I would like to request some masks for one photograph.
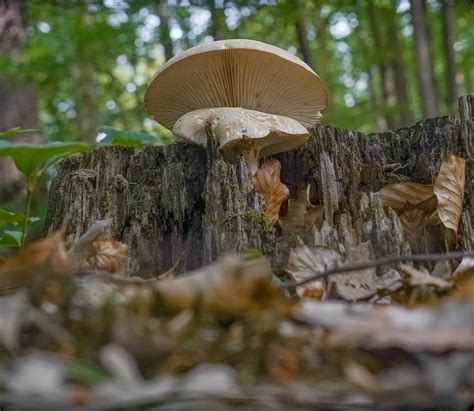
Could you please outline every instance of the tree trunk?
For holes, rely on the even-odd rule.
[[[453,110],[455,109],[459,91],[456,79],[456,68],[455,53],[453,45],[454,43],[454,6],[447,0],[443,0],[442,3],[443,43],[444,48],[446,72],[447,86],[447,91],[446,102],[447,106]]]
[[[0,94],[1,98],[0,131],[15,127],[20,127],[26,129],[36,129],[38,125],[36,88],[32,84],[16,81],[8,76],[0,76]],[[8,56],[20,47],[26,35],[26,29],[21,0],[12,1],[0,0],[0,55]],[[21,192],[24,186],[22,177],[11,160],[7,158],[0,158],[0,203],[10,201]],[[15,138],[16,141],[38,142],[41,138],[40,133],[36,132]]]
[[[315,64],[313,54],[309,43],[307,29],[306,25],[304,21],[302,4],[297,0],[293,0],[292,4],[294,8],[295,16],[295,27],[301,52],[304,60],[311,68],[315,69]]]
[[[395,82],[396,99],[400,113],[401,121],[399,125],[403,126],[407,126],[412,123],[413,119],[412,119],[408,96],[407,86],[405,76],[406,65],[404,64],[402,50],[399,37],[399,24],[397,15],[395,9],[389,9],[388,14],[387,37],[391,46],[390,51],[390,65],[393,70]]]
[[[160,32],[160,40],[164,48],[166,61],[170,59],[174,56],[173,49],[172,40],[170,34],[169,24],[170,10],[168,0],[158,0],[157,13],[160,19],[160,24],[159,28]]]
[[[368,2],[368,17],[373,39],[375,52],[378,57],[378,62],[377,64],[380,77],[381,87],[385,110],[384,116],[389,128],[393,128],[397,125],[393,115],[392,110],[396,100],[394,95],[393,72],[387,64],[387,54],[385,42],[382,37],[382,33],[379,29],[380,21],[380,11],[373,2]]]
[[[219,1],[213,0],[208,0],[208,4],[211,14],[210,25],[210,29],[211,35],[215,41],[222,40],[226,39],[226,24],[224,10],[224,2],[221,4],[215,4],[220,2]]]
[[[96,76],[94,64],[94,52],[90,43],[85,41],[81,36],[77,41],[77,54],[81,59],[73,69],[73,74],[77,84],[77,94],[76,98],[77,114],[77,119],[80,137],[83,141],[90,141],[95,142],[97,131],[97,105]],[[77,32],[88,31],[93,23],[93,16],[88,9],[88,0],[82,0],[80,5],[81,11],[81,15]]]
[[[416,52],[417,66],[417,73],[420,86],[421,99],[424,117],[434,117],[438,115],[438,105],[436,85],[433,67],[432,52],[430,34],[428,27],[426,15],[426,5],[425,0],[411,0],[411,7],[412,21],[414,32],[414,39]]]
[[[300,237],[308,244],[327,245],[344,251],[363,242],[369,242],[372,256],[398,255],[409,251],[400,221],[394,212],[384,213],[378,191],[389,182],[409,180],[431,184],[445,155],[453,153],[466,159],[467,173],[465,207],[457,245],[470,250],[473,246],[473,232],[471,223],[474,219],[473,127],[474,95],[461,97],[459,118],[452,116],[425,120],[411,127],[388,132],[365,135],[361,133],[328,126],[319,126],[311,131],[312,136],[307,144],[296,150],[278,155],[282,165],[282,180],[289,188],[293,199],[310,184],[311,200],[324,206],[325,221],[321,228],[300,226],[287,237],[279,228],[274,229],[265,216],[263,198],[253,190],[245,160],[233,165],[224,161],[213,138],[209,139],[207,148],[181,143],[165,147],[148,146],[142,149],[104,147],[67,159],[60,164],[58,175],[51,186],[45,230],[51,232],[65,225],[67,235],[77,238],[97,219],[111,218],[113,222],[107,236],[129,244],[131,252],[131,268],[142,275],[163,272],[177,263],[178,272],[194,269],[214,260],[221,254],[241,251],[246,248],[257,248],[271,260],[275,272],[282,274],[286,266],[289,250],[296,245],[296,238]],[[421,251],[444,251],[438,248]]]

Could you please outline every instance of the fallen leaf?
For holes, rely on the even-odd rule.
[[[279,211],[283,202],[288,198],[289,193],[288,189],[280,180],[281,163],[276,159],[270,159],[264,161],[264,162],[252,178],[252,182],[255,190],[264,196],[266,203],[266,212],[272,223],[276,223],[278,220]]]
[[[434,185],[434,192],[438,201],[437,211],[440,219],[444,226],[452,230],[456,233],[458,232],[459,221],[462,213],[465,182],[465,160],[459,157],[452,155],[448,155],[443,161]]]
[[[340,253],[328,247],[318,246],[303,246],[291,251],[287,268],[287,270],[294,278],[298,282],[302,281],[315,275],[322,273],[339,265],[341,265],[343,259]],[[321,287],[321,283],[320,280],[316,280],[307,284],[305,288],[297,287],[296,291],[299,296],[302,297],[306,294],[310,294],[313,292],[318,294]]]
[[[7,260],[2,256],[0,256],[0,267],[1,267],[5,264]]]
[[[10,296],[0,297],[0,346],[6,347],[8,350],[13,351],[16,347],[22,322],[28,309],[28,303],[26,293],[18,292]]]
[[[347,349],[350,346],[374,348],[390,348],[397,347],[409,352],[428,351],[443,353],[455,349],[472,351],[474,344],[474,335],[472,331],[472,314],[474,306],[474,299],[461,301],[451,298],[433,308],[410,308],[394,305],[389,305],[382,307],[364,303],[350,303],[332,300],[320,301],[303,299],[293,308],[292,315],[297,321],[329,330],[327,344]]]
[[[379,192],[382,202],[385,207],[389,207],[396,211],[402,211],[407,204],[414,206],[427,200],[434,196],[433,185],[429,185],[410,182],[403,182],[399,183],[390,184],[382,188]]]
[[[373,295],[377,290],[377,282],[376,267],[366,269],[333,275],[328,278],[328,296],[334,298],[341,298],[348,301],[356,301]],[[360,244],[347,252],[346,264],[353,263],[370,260],[370,243],[366,242]]]
[[[453,274],[454,277],[462,275],[474,275],[474,257],[464,257],[461,262],[458,266]]]
[[[70,266],[70,262],[66,252],[61,230],[44,239],[34,242],[19,250],[0,268],[0,294],[11,292],[17,289],[28,285],[43,276],[52,275],[65,275],[69,272]]]
[[[450,289],[454,285],[440,278],[435,277],[430,274],[427,269],[423,267],[419,268],[416,268],[410,265],[405,264],[401,264],[400,268],[402,272],[408,276],[407,280],[409,285],[414,286],[431,286],[441,291]]]
[[[435,265],[435,266],[431,272],[431,275],[438,278],[444,279],[448,279],[451,275],[452,272],[451,267],[449,260],[439,260]]]
[[[111,223],[111,219],[95,221],[91,226],[72,246],[68,252],[70,258],[74,264],[76,270],[99,271],[104,271],[119,274],[126,274],[128,270],[129,253],[128,246],[120,241],[110,240],[101,240],[100,238]]]
[[[128,261],[129,259],[128,246],[120,241],[93,241],[92,246],[91,255],[86,259],[90,269],[110,272],[118,274],[125,274],[128,270]]]
[[[197,304],[206,309],[224,314],[233,315],[266,307],[275,302],[280,302],[281,295],[276,287],[271,284],[272,271],[265,259],[246,261],[238,256],[226,256],[207,266],[185,276],[156,282],[154,288],[167,308],[178,311],[190,308]]]
[[[283,235],[294,235],[311,228],[314,226],[319,229],[323,223],[324,209],[323,205],[313,205],[309,200],[309,195],[310,185],[308,185],[307,189],[299,192],[297,199],[288,199],[288,210],[286,216],[279,218],[279,223],[281,227]]]

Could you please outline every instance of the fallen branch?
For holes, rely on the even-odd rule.
[[[427,254],[419,254],[396,256],[383,257],[372,261],[367,261],[359,263],[349,264],[345,266],[336,267],[332,269],[316,274],[299,282],[286,282],[281,285],[280,288],[285,289],[292,289],[306,284],[319,279],[327,277],[334,274],[339,274],[371,268],[400,262],[434,262],[442,260],[457,259],[465,257],[474,257],[474,251],[456,251],[458,252]]]

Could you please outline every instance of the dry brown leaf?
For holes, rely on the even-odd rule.
[[[443,161],[434,185],[434,192],[437,198],[438,202],[437,210],[441,221],[446,228],[453,230],[457,235],[460,220],[463,208],[463,202],[465,183],[465,160],[459,157],[452,155],[448,155]]]
[[[61,230],[46,238],[32,243],[16,252],[0,269],[0,294],[11,292],[17,289],[28,285],[43,276],[50,275],[64,275],[68,273],[70,268],[70,262],[67,256]]]
[[[234,315],[266,307],[275,302],[282,302],[280,293],[271,283],[271,269],[265,259],[247,261],[237,256],[228,256],[218,260],[214,263],[183,277],[155,282],[155,288],[164,303],[167,307],[178,311],[192,307],[197,304],[204,308],[217,312],[230,315]]]
[[[410,265],[405,264],[401,264],[400,268],[402,272],[407,275],[407,281],[409,285],[414,286],[431,286],[441,291],[449,289],[453,287],[453,284],[442,279],[432,276],[424,267],[416,268]]]
[[[111,223],[111,219],[95,221],[87,231],[72,246],[68,253],[72,262],[73,262],[76,270],[104,271],[119,274],[126,274],[128,270],[129,253],[128,246],[120,241],[110,240],[99,240]]]
[[[0,267],[1,267],[6,263],[6,259],[2,256],[0,256]]]
[[[270,159],[264,161],[264,162],[252,178],[252,182],[255,190],[264,196],[266,203],[266,212],[272,223],[276,223],[278,220],[279,211],[283,202],[289,197],[289,190],[280,180],[281,163],[276,159]]]
[[[303,246],[291,251],[288,264],[287,270],[294,278],[298,282],[333,268],[342,264],[343,259],[340,253],[330,248],[321,246]],[[298,287],[296,291],[299,296],[302,297],[313,292],[318,294],[321,287],[320,279],[307,284],[305,288]]]
[[[332,275],[328,280],[328,296],[334,298],[341,298],[348,301],[356,301],[372,295],[377,291],[377,282],[376,267]],[[363,261],[368,261],[370,258],[370,242],[364,242],[351,249],[347,250],[347,256],[346,265],[348,261],[355,263]]]
[[[464,257],[459,265],[456,269],[453,274],[453,278],[456,279],[466,278],[470,276],[474,276],[474,257]]]
[[[309,184],[306,190],[301,190],[297,199],[292,199],[288,200],[288,210],[285,217],[280,217],[279,222],[282,229],[282,235],[294,235],[314,226],[319,229],[323,223],[324,207],[321,205],[313,205],[309,200],[309,194],[310,186]]]
[[[126,274],[128,267],[128,258],[129,260],[128,246],[120,241],[98,241],[93,241],[92,246],[91,255],[88,257],[87,262],[90,269],[110,272],[118,274]]]
[[[415,206],[429,199],[434,196],[433,185],[429,185],[410,182],[402,182],[398,183],[390,184],[382,188],[379,192],[382,202],[385,207],[389,207],[398,212],[404,209],[404,207],[408,204]]]

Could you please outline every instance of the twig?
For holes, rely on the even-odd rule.
[[[442,260],[457,259],[465,257],[474,257],[474,251],[456,251],[458,252],[429,254],[419,254],[383,257],[375,260],[351,264],[344,266],[336,267],[332,269],[318,273],[310,277],[299,282],[287,282],[282,284],[279,288],[286,289],[292,289],[306,284],[318,279],[324,278],[330,275],[355,271],[404,261],[409,262],[433,262]]]

